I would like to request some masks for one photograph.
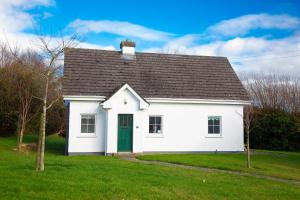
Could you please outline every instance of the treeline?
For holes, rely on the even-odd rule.
[[[243,85],[247,90],[249,95],[253,102],[252,117],[250,128],[250,148],[259,149],[293,151],[300,151],[300,83],[299,79],[281,75],[265,75],[254,74],[243,77]]]
[[[22,142],[22,138],[24,134],[36,134],[39,132],[40,124],[40,114],[42,111],[42,103],[41,98],[45,91],[45,75],[48,70],[43,56],[36,52],[32,51],[23,52],[16,48],[12,49],[8,44],[1,44],[0,47],[0,136],[9,136],[14,134],[18,136],[18,144]],[[65,130],[65,110],[61,94],[61,84],[62,76],[58,73],[54,73],[49,76],[48,99],[57,99],[47,113],[46,132],[48,134],[58,133],[63,135]]]
[[[0,44],[0,123],[0,136],[17,134],[17,149],[20,153],[25,146],[23,144],[23,136],[27,133],[32,133],[37,135],[37,140],[34,146],[36,147],[36,171],[44,171],[45,140],[46,134],[59,133],[63,133],[65,125],[65,110],[62,97],[62,78],[61,74],[63,53],[69,49],[69,47],[75,47],[78,43],[78,38],[76,34],[64,37],[61,33],[59,37],[40,35],[36,40],[39,48],[34,51],[20,51],[18,47],[13,48],[8,44]]]

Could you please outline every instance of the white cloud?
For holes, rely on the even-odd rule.
[[[161,48],[154,48],[144,49],[145,52],[152,52],[171,53],[213,56],[224,56],[228,57],[234,68],[239,72],[247,72],[254,71],[268,73],[277,73],[293,75],[300,77],[300,30],[298,33],[300,21],[299,18],[293,17],[286,15],[278,15],[258,14],[256,15],[247,15],[223,21],[210,27],[202,34],[195,35],[189,34],[175,39],[168,42]],[[293,34],[282,38],[272,39],[263,36],[259,37],[240,37],[240,35],[246,34],[251,30],[260,28],[261,29],[295,29]],[[231,36],[231,39],[221,40],[224,36]],[[206,39],[210,37],[210,41]]]
[[[191,48],[194,44],[197,39],[198,39],[198,35],[193,34],[189,34],[181,37],[176,38],[166,43],[162,48],[158,48],[156,47],[144,49],[143,52],[157,52],[162,53],[177,54],[175,53],[184,54],[188,54],[193,53],[189,51],[193,48]]]
[[[42,15],[43,20],[44,19],[47,19],[53,17],[53,14],[49,12],[44,12]]]
[[[17,47],[21,49],[21,50],[25,50],[29,48],[35,50],[39,50],[38,43],[38,37],[34,34],[26,33],[25,30],[31,30],[40,19],[44,19],[52,16],[52,13],[45,12],[41,15],[30,14],[28,11],[39,6],[49,7],[55,5],[55,2],[52,0],[1,0],[0,7],[0,42],[7,43],[12,47]],[[115,48],[111,45],[105,46],[83,42],[78,45],[78,47],[100,49],[112,50]],[[57,39],[53,38],[53,42]]]
[[[112,45],[107,45],[107,46],[95,44],[88,43],[84,42],[80,42],[78,46],[75,46],[80,48],[95,49],[110,50],[115,50],[115,47]]]
[[[231,19],[222,21],[212,26],[207,29],[207,35],[212,37],[231,36],[241,36],[249,33],[249,31],[257,29],[293,29],[298,28],[300,24],[300,20],[298,18],[287,15],[280,15],[258,14],[253,14],[251,15],[246,15]]]
[[[168,41],[173,34],[148,28],[140,25],[134,24],[127,22],[119,21],[101,20],[97,21],[91,20],[83,20],[77,19],[69,24],[69,27],[75,29],[77,33],[84,34],[91,32],[100,33],[109,33],[119,35],[126,37],[131,37],[149,41]]]
[[[1,34],[0,32],[0,42],[7,43],[7,41],[12,48],[17,47],[22,50],[26,50],[29,49],[39,51],[40,49],[40,42],[37,36],[38,35],[33,34],[23,33],[9,33]],[[79,44],[75,47],[81,48],[96,49],[111,50],[115,50],[115,47],[111,45],[106,45],[108,46],[103,45],[93,44],[85,42],[75,41],[74,42],[75,44]],[[56,45],[55,42],[60,41],[61,38],[57,38],[53,37],[52,39],[51,37],[51,41],[50,45]],[[43,36],[46,38],[45,39],[49,40],[50,39],[46,37],[48,36]],[[66,42],[68,37],[69,36],[65,36]]]
[[[27,12],[26,13],[27,10],[37,6],[48,6],[52,5],[53,2],[50,0],[1,0],[0,7],[0,30],[2,31],[11,32],[15,32],[22,31],[29,28],[32,28],[34,24],[35,20],[33,16]]]
[[[182,52],[187,51],[189,46],[191,46],[195,43],[193,42],[198,39],[198,36],[193,34],[189,34],[182,37],[178,37],[180,38],[174,39],[174,40],[167,43],[164,48],[165,50],[165,52],[173,52],[171,53]]]
[[[33,14],[29,14],[28,10],[34,8],[38,6],[43,6],[47,7],[56,4],[51,0],[1,0],[0,7],[0,42],[7,43],[13,47],[17,47],[23,49],[31,48],[35,49],[38,48],[32,44],[35,39],[35,35],[23,32],[26,30],[32,29],[36,23],[36,19]]]
[[[145,52],[159,52],[168,53],[187,54],[196,55],[219,56],[224,56],[228,57],[234,68],[239,72],[246,72],[253,71],[269,73],[279,73],[300,76],[300,34],[295,34],[286,38],[276,39],[270,39],[255,37],[250,37],[242,38],[238,37],[225,41],[215,41],[204,44],[197,44],[198,37],[192,37],[189,35],[171,41],[161,48],[144,49]]]

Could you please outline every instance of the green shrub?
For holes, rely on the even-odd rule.
[[[264,109],[260,109],[256,114],[252,124],[252,128],[251,132],[250,141],[252,148],[259,149],[277,150],[294,151],[299,151],[300,149],[299,145],[300,141],[299,122],[299,115],[292,113],[285,112],[281,111]]]

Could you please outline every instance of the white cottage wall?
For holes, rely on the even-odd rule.
[[[106,122],[105,111],[98,105],[100,105],[98,101],[70,101],[69,104],[70,108],[69,113],[69,123],[68,140],[69,138],[68,145],[68,150],[69,154],[86,153],[95,153],[104,152],[105,148],[105,130]],[[81,114],[95,114],[96,118],[95,119],[96,121],[95,134],[87,134],[81,133]]]
[[[243,105],[229,105],[195,104],[167,103],[151,103],[148,110],[149,115],[159,115],[163,116],[162,135],[149,134],[148,132],[144,133],[143,151],[147,152],[164,151],[172,151],[176,152],[187,151],[244,151],[243,126]],[[208,134],[208,116],[222,116],[221,122],[222,124],[221,131],[221,135],[219,136]]]
[[[68,151],[70,154],[83,153],[94,153],[98,152],[117,153],[118,125],[118,114],[133,114],[133,153],[150,152],[182,152],[205,151],[244,151],[243,126],[243,105],[204,104],[172,103],[161,103],[151,102],[149,108],[144,110],[139,107],[139,100],[127,89],[125,89],[114,96],[111,100],[111,109],[103,109],[99,101],[70,101],[69,126],[69,134]],[[85,135],[80,133],[81,114],[96,114],[96,135]],[[149,134],[149,115],[161,115],[163,120],[162,129],[162,135]],[[221,116],[221,135],[208,135],[208,116]]]

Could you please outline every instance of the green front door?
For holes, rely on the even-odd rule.
[[[133,115],[129,114],[119,114],[118,117],[118,152],[131,152],[132,150],[133,131]]]

